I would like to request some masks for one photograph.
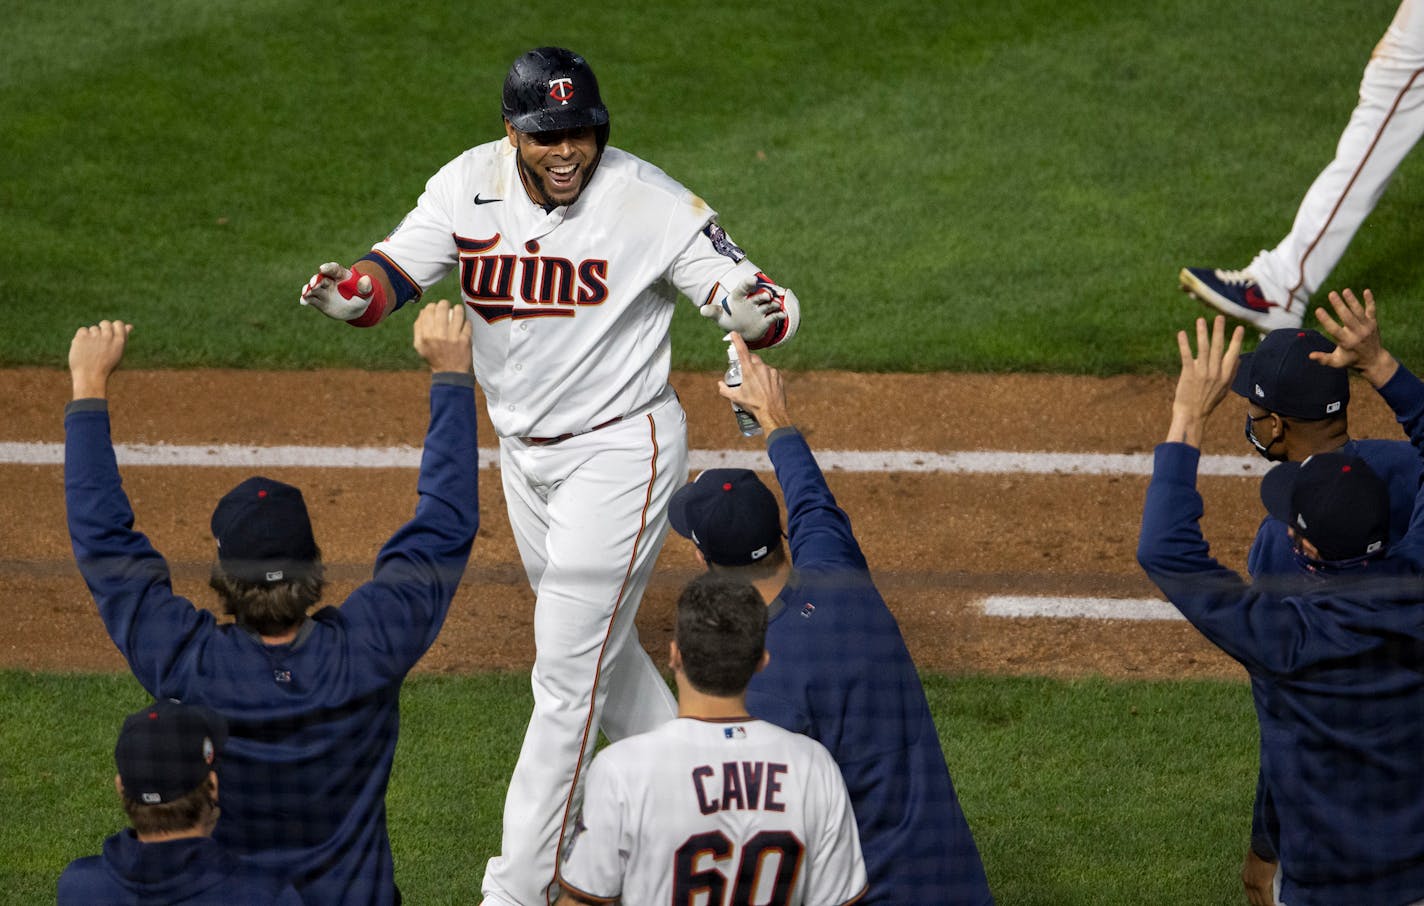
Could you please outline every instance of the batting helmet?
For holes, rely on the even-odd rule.
[[[533,133],[590,127],[596,128],[600,150],[606,142],[609,130],[609,113],[602,101],[597,81],[592,69],[582,57],[567,49],[556,47],[542,47],[528,51],[513,62],[503,86],[502,99],[502,115],[520,132]]]

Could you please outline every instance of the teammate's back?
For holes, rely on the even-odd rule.
[[[742,582],[705,576],[688,586],[678,603],[678,629],[669,654],[679,687],[679,718],[649,732],[609,745],[591,763],[582,813],[560,861],[561,904],[619,901],[627,905],[705,902],[710,906],[746,903],[829,906],[855,902],[865,894],[866,878],[855,818],[838,765],[821,743],[745,714],[745,681],[764,664],[765,607],[755,589]]]

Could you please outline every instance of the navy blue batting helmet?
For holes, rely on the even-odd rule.
[[[589,64],[579,55],[565,48],[541,47],[526,52],[514,61],[504,82],[502,96],[502,114],[519,132],[534,133],[589,127],[597,129],[600,148],[607,141],[609,114],[602,100],[596,78]]]

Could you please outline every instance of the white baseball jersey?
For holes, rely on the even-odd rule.
[[[715,212],[701,199],[649,163],[609,146],[577,203],[547,211],[529,198],[518,176],[515,146],[503,138],[466,151],[430,178],[416,206],[386,239],[373,248],[423,291],[459,264],[462,297],[474,327],[473,343],[476,372],[486,397],[493,426],[500,436],[551,437],[585,430],[648,408],[666,388],[670,364],[669,328],[678,289],[700,306],[719,288],[757,270],[714,222]]]
[[[839,769],[827,750],[814,740],[753,718],[720,721],[680,718],[650,732],[611,745],[593,759],[581,816],[561,859],[559,881],[566,889],[592,899],[678,906],[728,906],[732,904],[832,906],[855,902],[865,893],[866,877],[854,817]]]

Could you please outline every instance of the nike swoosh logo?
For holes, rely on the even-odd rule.
[[[502,199],[494,198],[482,198],[477,194],[472,201],[476,205],[480,205],[498,202],[502,201]]]

